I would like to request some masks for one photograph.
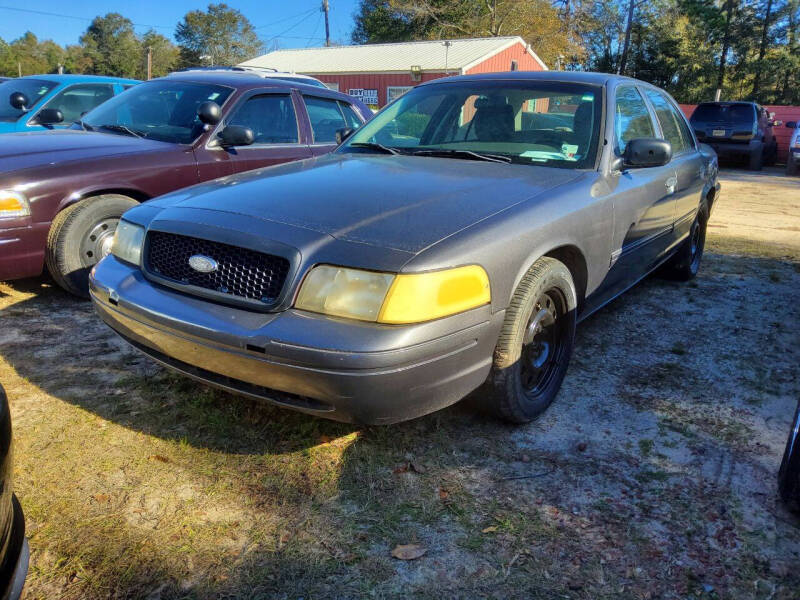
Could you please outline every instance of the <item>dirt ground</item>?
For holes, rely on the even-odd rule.
[[[770,169],[761,173],[723,172],[723,194],[711,218],[706,254],[699,278],[687,285],[651,278],[580,325],[574,358],[559,398],[537,423],[515,429],[486,419],[464,403],[424,418],[391,427],[361,428],[322,421],[217,392],[161,370],[121,342],[95,318],[90,305],[70,298],[43,279],[0,284],[0,380],[9,392],[15,430],[15,489],[26,511],[32,556],[27,598],[437,598],[672,598],[797,599],[800,593],[800,521],[777,503],[775,478],[800,386],[800,302],[800,180]],[[426,553],[414,561],[401,561],[390,555],[397,544],[416,544]]]

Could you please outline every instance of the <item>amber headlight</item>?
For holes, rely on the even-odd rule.
[[[336,316],[383,323],[400,324],[424,322],[461,312],[490,303],[490,288],[487,274],[481,267],[474,265],[432,272],[411,274],[399,274],[381,273],[324,265],[313,268],[302,285],[295,304],[295,308]]]
[[[30,208],[28,200],[24,194],[11,190],[0,190],[0,219],[25,217],[30,215]]]
[[[138,266],[140,262],[145,230],[144,228],[124,220],[120,220],[115,231],[111,249],[111,254],[124,261]]]

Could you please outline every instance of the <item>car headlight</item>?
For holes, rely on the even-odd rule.
[[[404,324],[428,321],[472,309],[490,303],[490,288],[488,276],[481,266],[473,265],[425,273],[401,274],[382,273],[325,265],[312,269],[303,283],[295,303],[296,308],[329,315],[390,324]]]
[[[123,261],[139,266],[140,262],[145,230],[144,228],[124,220],[120,220],[115,231],[111,249],[111,254]]]
[[[26,197],[23,193],[11,190],[0,190],[0,219],[25,217],[30,215],[30,206]]]

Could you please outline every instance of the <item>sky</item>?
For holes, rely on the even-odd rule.
[[[0,37],[8,43],[30,30],[41,40],[50,39],[61,45],[75,44],[95,16],[116,11],[136,23],[136,33],[143,33],[151,28],[171,39],[176,25],[188,11],[206,8],[209,2],[182,0],[137,0],[130,2],[119,0],[76,0],[70,3],[59,0],[27,0],[23,3],[0,0]],[[321,0],[227,0],[228,5],[241,11],[253,24],[262,40],[268,45],[276,41],[282,49],[324,45],[324,21],[321,9]],[[349,43],[353,25],[353,15],[358,5],[358,0],[329,0],[331,38],[332,42]]]

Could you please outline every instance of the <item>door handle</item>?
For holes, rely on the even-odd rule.
[[[665,181],[665,185],[668,195],[673,194],[677,185],[677,177],[671,176]]]

